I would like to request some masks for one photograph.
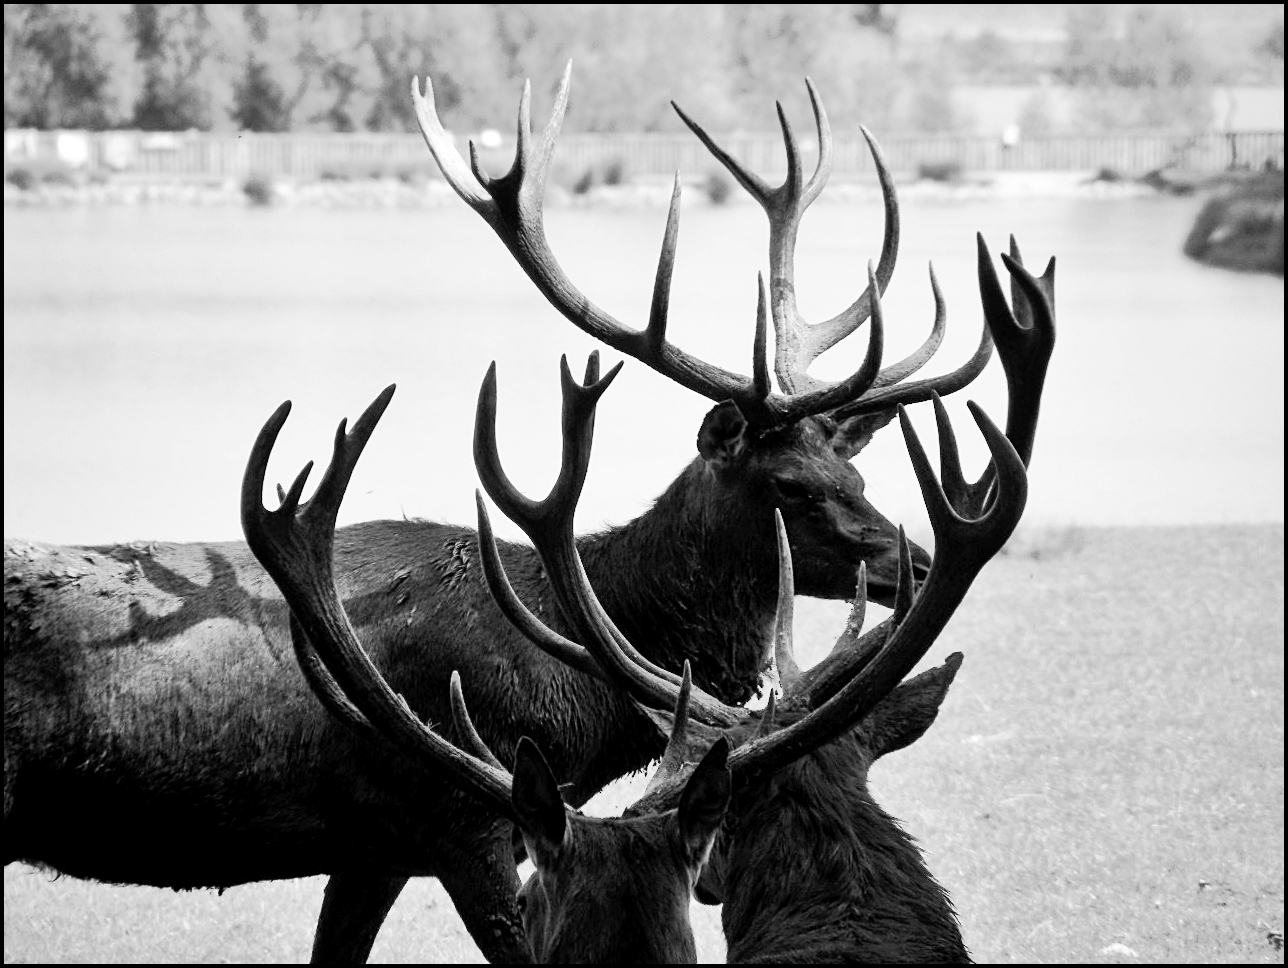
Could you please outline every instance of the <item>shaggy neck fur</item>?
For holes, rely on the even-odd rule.
[[[821,748],[767,781],[740,792],[731,815],[739,819],[728,848],[723,919],[730,963],[969,963],[950,899],[926,868],[920,850],[910,836],[872,800],[867,790],[865,759],[854,737],[846,737]]]
[[[771,519],[759,524],[736,514],[705,477],[712,473],[699,458],[688,466],[647,513],[625,525],[577,542],[589,577],[601,601],[630,641],[659,665],[678,670],[686,658],[692,663],[695,682],[727,702],[740,704],[757,692],[759,675],[768,662],[778,585]]]

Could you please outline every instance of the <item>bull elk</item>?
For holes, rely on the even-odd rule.
[[[463,809],[455,791],[427,797],[399,756],[372,751],[318,705],[293,658],[287,605],[246,544],[236,542],[75,547],[5,541],[5,857],[103,881],[179,888],[224,887],[260,880],[329,874],[314,942],[315,960],[363,961],[408,876],[438,876],[476,943],[491,962],[527,959],[508,822],[499,814]],[[945,313],[936,287],[936,319],[924,346],[907,359],[882,370],[880,292],[893,272],[899,232],[894,186],[870,137],[885,199],[886,241],[865,293],[833,320],[807,325],[793,303],[794,241],[800,218],[826,182],[832,149],[826,116],[811,86],[821,154],[814,176],[803,181],[796,141],[782,120],[790,175],[777,190],[744,171],[695,124],[694,131],[756,196],[770,216],[770,281],[758,315],[752,377],[738,376],[685,354],[666,339],[667,295],[678,224],[678,187],[673,197],[648,326],[633,332],[590,303],[563,274],[545,241],[541,220],[542,185],[569,90],[565,72],[555,115],[535,148],[529,143],[527,89],[520,107],[520,144],[511,173],[493,180],[451,150],[428,96],[415,95],[422,131],[454,189],[484,216],[556,309],[593,335],[715,401],[698,433],[698,454],[646,513],[626,524],[578,539],[577,550],[608,614],[649,663],[672,678],[687,659],[698,687],[725,704],[746,700],[768,663],[778,591],[772,510],[782,510],[801,594],[849,600],[856,563],[866,560],[871,596],[883,605],[894,603],[899,556],[898,530],[867,501],[851,459],[902,404],[956,391],[983,370],[995,338],[1009,384],[1008,434],[1027,463],[1051,340],[1031,308],[1053,285],[1053,269],[1035,279],[1014,258],[1002,257],[1012,277],[1013,316],[981,239],[979,249],[986,328],[976,355],[949,375],[911,382],[942,339]],[[499,757],[512,761],[522,735],[537,741],[575,806],[612,780],[647,764],[664,746],[636,704],[529,647],[493,604],[479,566],[472,529],[422,521],[375,521],[338,530],[335,566],[342,600],[374,662],[422,720],[447,721],[447,681],[459,669],[476,700],[479,731]],[[555,628],[570,633],[534,549],[507,543],[500,553],[524,601]],[[819,383],[805,372],[814,358],[871,319],[868,349],[859,371],[837,384]],[[779,393],[770,391],[766,312],[773,311]],[[159,825],[187,831],[182,846],[156,841]],[[912,575],[925,577],[930,555],[911,547]],[[97,824],[80,823],[77,804],[95,803]],[[399,808],[411,800],[425,805],[412,815]]]
[[[478,734],[467,711],[459,672],[452,673],[449,696],[458,745],[421,721],[372,663],[341,603],[332,565],[336,515],[353,470],[390,398],[387,391],[346,431],[342,422],[331,460],[312,499],[300,505],[307,467],[271,513],[261,503],[269,454],[291,408],[284,404],[267,422],[253,447],[243,483],[242,517],[249,544],[279,586],[291,608],[292,641],[301,670],[323,705],[369,748],[403,755],[424,777],[424,802],[441,798],[445,774],[451,786],[514,823],[538,871],[522,895],[532,957],[538,963],[693,963],[697,957],[688,913],[692,891],[726,812],[730,791],[726,742],[717,740],[684,784],[675,807],[623,820],[590,818],[564,806],[556,779],[536,744],[525,735],[516,746],[514,774],[505,770]],[[613,877],[600,877],[592,893],[585,890],[588,875],[612,871]],[[683,691],[677,694],[676,722],[683,722]],[[422,809],[423,802],[409,801],[400,806],[410,814]]]
[[[894,612],[888,620],[862,635],[867,581],[861,564],[850,620],[827,659],[805,672],[797,666],[792,643],[793,565],[782,517],[777,512],[780,588],[774,640],[784,699],[777,706],[772,695],[764,714],[728,706],[649,666],[602,608],[580,563],[572,529],[572,511],[587,470],[592,414],[565,428],[565,457],[558,492],[537,506],[506,481],[491,441],[479,461],[480,477],[492,498],[534,541],[578,641],[570,642],[531,613],[511,588],[480,498],[481,550],[492,591],[512,621],[552,656],[580,656],[589,672],[632,695],[671,735],[648,792],[624,816],[646,818],[674,808],[691,778],[694,755],[724,754],[728,741],[736,748],[727,761],[735,786],[730,814],[697,887],[699,899],[721,904],[730,963],[966,963],[970,961],[948,895],[929,872],[915,843],[870,797],[866,775],[876,758],[914,742],[930,727],[962,660],[960,654],[907,682],[903,681],[939,635],[984,565],[1002,548],[1020,519],[1028,495],[1024,463],[1008,439],[975,404],[970,405],[993,459],[976,485],[966,484],[947,412],[934,397],[942,466],[939,481],[902,407],[899,418],[937,540],[930,574],[918,592],[913,585],[910,548],[901,537],[900,577]],[[586,870],[582,897],[597,896],[624,871]]]
[[[775,510],[779,588],[773,641],[785,694],[778,723],[773,700],[764,714],[729,706],[691,686],[688,663],[678,680],[640,656],[604,612],[580,564],[572,518],[589,469],[595,406],[617,371],[600,380],[594,355],[583,383],[575,383],[563,361],[563,458],[556,485],[540,503],[519,494],[502,470],[495,437],[495,409],[484,392],[476,418],[476,460],[484,488],[533,541],[578,643],[553,630],[526,608],[509,581],[481,496],[478,501],[480,549],[489,587],[508,618],[545,652],[635,699],[670,736],[665,755],[645,797],[620,820],[592,820],[569,811],[545,762],[527,737],[519,742],[513,781],[480,739],[465,710],[458,673],[452,676],[452,713],[466,753],[423,724],[381,676],[360,644],[335,585],[331,554],[336,514],[354,467],[390,397],[383,393],[347,433],[341,423],[332,459],[311,501],[300,507],[307,466],[272,513],[261,507],[266,461],[290,407],[286,404],[265,424],[249,461],[242,497],[246,537],[293,609],[292,634],[300,666],[323,704],[373,746],[391,746],[434,771],[445,769],[470,795],[516,822],[537,869],[519,895],[533,959],[543,962],[692,962],[695,954],[686,908],[695,881],[707,899],[724,900],[731,961],[835,960],[968,961],[950,904],[906,834],[867,796],[865,772],[874,758],[912,742],[930,725],[962,657],[900,685],[936,638],[984,564],[1001,548],[1022,514],[1026,493],[1025,466],[1008,440],[977,407],[973,410],[992,454],[991,491],[971,518],[972,491],[964,486],[953,431],[936,396],[944,492],[905,414],[899,416],[936,535],[937,553],[926,583],[914,600],[910,547],[902,537],[896,609],[889,620],[860,638],[867,587],[862,564],[850,621],[828,660],[805,673],[797,667],[792,650],[793,568],[782,516]],[[729,803],[731,771],[739,794],[711,866],[698,878]],[[739,747],[728,767],[726,729]]]

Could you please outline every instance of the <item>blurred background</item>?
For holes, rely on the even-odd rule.
[[[772,104],[780,100],[811,166],[818,146],[802,78],[811,76],[826,105],[836,143],[834,183],[804,220],[798,253],[800,303],[810,319],[831,315],[858,295],[883,233],[880,204],[860,122],[879,137],[902,192],[901,264],[887,295],[889,359],[919,344],[933,313],[925,267],[933,259],[949,304],[950,336],[931,369],[947,370],[970,355],[980,326],[974,233],[999,252],[1014,233],[1035,269],[1058,255],[1060,341],[1047,391],[1028,525],[1283,521],[1283,14],[1281,5],[357,5],[6,5],[5,12],[5,533],[60,542],[238,538],[235,499],[243,456],[260,423],[284,397],[298,405],[278,452],[283,477],[326,450],[329,427],[393,381],[401,388],[344,512],[347,520],[406,514],[472,520],[471,404],[488,361],[500,364],[502,440],[515,477],[540,488],[557,463],[557,356],[594,347],[546,305],[481,221],[445,186],[414,127],[409,78],[431,78],[443,122],[498,175],[509,165],[519,90],[532,78],[534,126],[544,125],[563,66],[573,61],[572,95],[547,194],[547,225],[558,257],[587,295],[631,326],[643,325],[673,174],[685,183],[671,334],[686,350],[745,373],[766,239],[764,217],[670,110],[673,98],[765,178],[781,177],[786,162]],[[631,363],[606,403],[583,526],[595,527],[636,515],[693,455],[693,434],[708,403]],[[887,512],[918,530],[921,509],[898,435],[889,435],[859,462]],[[1004,382],[996,362],[971,391],[1001,420]],[[817,363],[822,376],[849,372],[863,348],[840,346]]]
[[[337,420],[355,416],[389,382],[399,389],[357,470],[340,522],[403,516],[473,523],[472,427],[475,396],[490,361],[499,367],[499,443],[507,471],[530,494],[544,493],[558,471],[559,355],[579,366],[596,345],[549,307],[488,228],[444,183],[416,129],[409,80],[430,78],[443,124],[497,176],[511,163],[519,92],[531,78],[533,127],[544,126],[563,67],[573,61],[571,96],[546,195],[546,229],[560,262],[585,295],[633,328],[644,325],[674,173],[684,186],[669,335],[683,349],[727,368],[749,373],[758,273],[767,267],[766,217],[679,121],[672,99],[766,180],[782,180],[786,159],[773,103],[782,104],[810,169],[819,150],[804,79],[811,77],[828,111],[835,144],[833,180],[804,219],[796,253],[798,302],[810,322],[831,316],[856,298],[882,245],[883,211],[860,123],[880,140],[900,192],[902,235],[898,266],[885,298],[887,360],[899,359],[923,340],[934,313],[926,267],[932,262],[948,303],[948,336],[927,373],[951,370],[972,354],[981,330],[976,232],[996,259],[1013,234],[1035,273],[1056,257],[1058,342],[1048,379],[1018,552],[996,570],[1028,580],[1045,554],[1081,575],[1122,556],[1104,528],[1227,526],[1222,553],[1199,563],[1229,574],[1271,544],[1258,615],[1272,634],[1217,637],[1281,656],[1284,397],[1282,4],[440,5],[9,4],[5,6],[4,431],[5,536],[71,544],[239,539],[238,491],[250,443],[283,399],[295,403],[269,471],[285,483],[308,460],[326,460]],[[6,868],[6,959],[302,958],[320,884],[246,887],[242,944],[226,947],[227,906],[154,892],[155,919],[137,918],[123,890],[47,880],[18,867]],[[630,360],[602,402],[579,530],[620,523],[640,514],[695,454],[694,436],[709,403]],[[889,430],[856,460],[874,504],[929,543],[925,514],[900,434]],[[1278,847],[1266,846],[1282,929],[1282,659],[1277,657],[1278,721],[1263,732],[1280,757],[1244,772],[1267,780],[1258,802],[1278,818]],[[963,404],[969,395],[1001,421],[1006,387],[996,359],[976,384],[948,401],[970,470],[982,468],[985,450]],[[845,620],[842,603],[809,603],[797,616],[812,655]],[[1025,921],[1012,948],[977,948],[981,960],[1071,957],[1063,940],[1038,948]],[[866,345],[861,333],[819,359],[814,374],[834,378],[855,369]],[[1109,628],[1153,630],[1160,651],[1174,640],[1157,615],[1102,612]],[[405,950],[422,958],[434,941],[408,901]],[[970,875],[949,882],[968,923],[979,918]],[[939,765],[913,778],[897,815],[907,817]],[[289,891],[295,899],[267,947],[261,928]],[[1242,701],[1192,705],[1158,696],[1165,708],[1221,709],[1238,720]],[[933,449],[933,418],[917,406],[911,416]],[[937,730],[913,752],[931,756],[953,731]],[[1044,746],[1033,761],[1081,775]],[[1082,872],[1093,909],[1104,869]],[[478,957],[459,937],[443,960]],[[921,817],[930,845],[954,842]],[[1160,598],[1122,587],[1131,604]],[[95,938],[132,936],[106,952]],[[1076,674],[1103,668],[1097,653]]]

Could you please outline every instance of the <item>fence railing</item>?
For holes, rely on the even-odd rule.
[[[295,179],[433,172],[433,163],[419,134],[275,134],[40,131],[5,130],[6,167],[32,162],[64,165],[94,174],[118,172],[142,177],[202,180],[241,179],[253,174]],[[1106,167],[1130,176],[1169,166],[1185,171],[1216,172],[1237,166],[1284,165],[1284,131],[1192,134],[1124,133],[1030,137],[1008,146],[992,138],[918,135],[882,137],[881,145],[888,162],[895,172],[914,172],[923,165],[957,164],[964,171],[1092,171]],[[676,134],[566,134],[558,144],[554,164],[571,178],[614,165],[630,176],[669,175],[677,170],[694,177],[716,168],[714,160],[692,136]],[[784,169],[782,138],[775,134],[730,134],[717,140],[755,171],[771,175]],[[872,163],[865,142],[858,136],[834,137],[834,171],[841,176],[871,171]],[[490,170],[503,171],[514,149],[511,143],[481,151]],[[809,165],[813,145],[802,145]]]

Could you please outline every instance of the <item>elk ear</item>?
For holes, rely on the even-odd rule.
[[[705,416],[697,438],[698,451],[704,459],[718,467],[727,467],[741,456],[746,447],[748,423],[734,401],[725,401],[712,408]]]
[[[900,685],[882,701],[864,721],[864,727],[868,734],[873,762],[887,753],[904,748],[919,739],[933,723],[961,664],[962,653],[953,653],[943,665],[926,671]]]
[[[871,440],[875,433],[890,422],[897,415],[894,409],[870,414],[861,414],[841,421],[832,441],[832,446],[835,453],[847,460],[859,453]]]
[[[520,739],[516,752],[511,801],[528,854],[538,866],[547,866],[556,861],[564,845],[567,828],[565,808],[556,780],[539,748],[529,737],[525,736]]]
[[[688,780],[680,799],[678,818],[683,843],[690,862],[696,867],[704,863],[711,849],[729,804],[731,793],[731,775],[726,763],[728,752],[728,740],[722,736],[705,755]]]

